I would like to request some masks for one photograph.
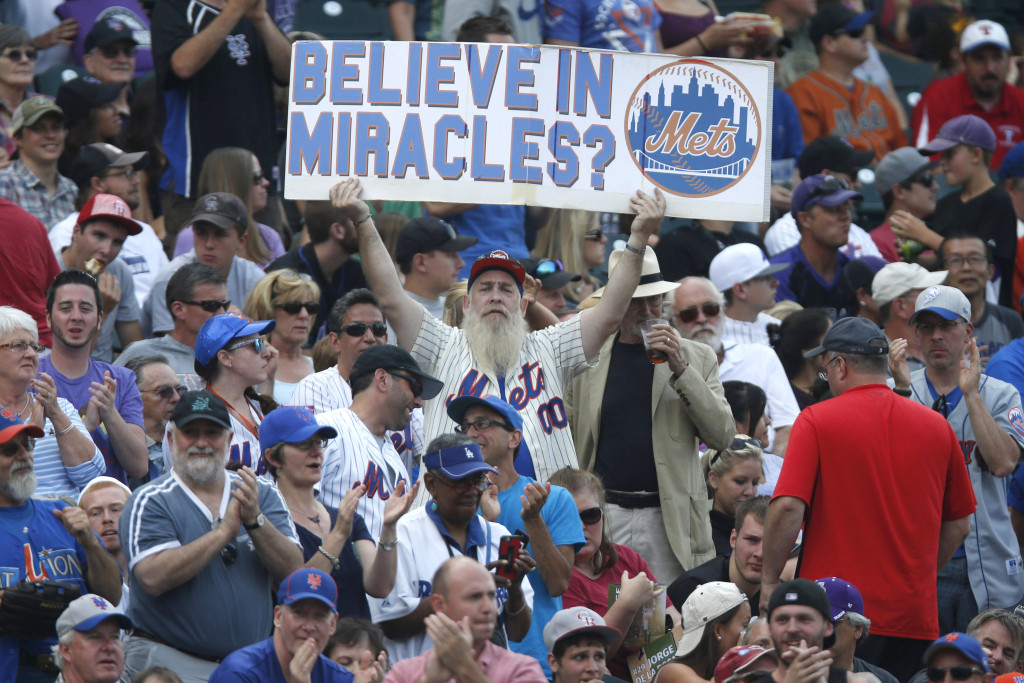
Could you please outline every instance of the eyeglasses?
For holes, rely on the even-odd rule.
[[[908,186],[917,183],[929,188],[935,181],[935,177],[933,173],[929,172],[924,172],[913,177],[906,181],[905,186]]]
[[[706,318],[711,318],[719,315],[721,310],[720,304],[715,302],[706,302],[699,307],[692,306],[681,309],[676,315],[680,322],[685,323],[690,323],[696,321],[699,315],[698,311],[702,312]]]
[[[129,180],[135,180],[138,176],[138,171],[132,168],[106,173],[100,177],[104,179],[115,177],[124,177]]]
[[[9,342],[11,343],[0,344],[0,349],[10,351],[17,354],[23,353],[30,348],[38,354],[44,351],[45,347],[37,343],[19,342]]]
[[[856,40],[861,38],[865,31],[865,27],[861,27],[860,28],[849,30],[843,29],[837,30],[834,37],[837,37],[844,35]]]
[[[253,171],[252,181],[254,186],[259,186],[265,179],[264,174],[260,171]]]
[[[602,509],[599,507],[594,507],[579,511],[579,516],[582,523],[588,525],[596,524],[602,520]]]
[[[818,377],[822,380],[828,382],[827,370],[828,366],[834,362],[842,356],[836,355],[822,366],[822,370],[818,372]]]
[[[948,417],[949,409],[947,398],[945,394],[940,394],[936,400],[932,403],[932,410],[937,412],[943,415],[943,417]],[[964,680],[963,678],[958,680]]]
[[[598,230],[589,231],[584,234],[584,239],[587,240],[600,241],[604,236],[604,232],[600,229],[596,229]]]
[[[557,272],[564,271],[564,264],[559,260],[546,259],[541,261],[540,261],[534,271],[535,275],[549,275]]]
[[[421,397],[423,390],[422,382],[419,379],[407,374],[389,370],[387,372],[393,376],[403,379],[409,382],[413,392],[414,397]]]
[[[227,309],[231,304],[231,300],[203,300],[199,301],[195,300],[181,300],[181,302],[187,305],[199,306],[205,311],[211,313],[216,313],[223,309]]]
[[[950,667],[928,667],[926,671],[928,680],[934,683],[937,683],[945,680],[947,673],[956,681],[965,681],[969,679],[974,675],[984,675],[984,671],[979,668],[966,665],[959,665]]]
[[[154,389],[144,390],[140,390],[140,393],[154,393],[162,400],[170,400],[176,393],[179,397],[182,395],[188,390],[184,385],[171,386],[173,385],[164,385]]]
[[[974,253],[965,258],[961,256],[951,256],[944,259],[943,260],[948,269],[959,269],[963,267],[965,263],[975,269],[979,269],[989,263],[988,259],[985,255]]]
[[[385,323],[380,322],[374,323],[351,323],[342,327],[341,331],[352,337],[360,337],[365,335],[367,329],[369,328],[375,337],[384,337],[387,333],[387,327]]]
[[[486,491],[490,483],[485,475],[479,475],[474,478],[468,478],[455,481],[451,481],[435,474],[436,480],[461,495],[474,491],[480,493]]]
[[[298,315],[303,308],[312,316],[317,314],[320,308],[320,303],[312,301],[304,302],[296,300],[291,300],[275,305],[275,308],[281,309],[291,315]]]
[[[25,127],[34,133],[41,135],[53,133],[60,133],[65,131],[67,126],[62,122],[51,122],[49,123],[41,121]]]
[[[497,425],[510,432],[514,430],[513,426],[495,419],[487,418],[478,418],[471,422],[463,422],[455,427],[455,431],[461,434],[466,434],[472,428],[479,432],[488,429],[493,425]]]
[[[130,58],[136,57],[137,48],[133,45],[120,45],[109,45],[96,48],[106,59],[115,59],[120,55]]]
[[[949,321],[945,320],[939,323],[917,322],[916,327],[918,334],[927,336],[932,335],[937,327],[943,333],[949,332],[960,324],[961,319]]]
[[[15,48],[3,54],[2,56],[14,62],[20,62],[23,58],[27,58],[30,61],[35,61],[37,57],[37,51],[31,48],[25,49],[21,49]]]
[[[256,337],[251,339],[241,341],[226,347],[225,350],[232,351],[246,346],[252,344],[256,353],[261,355],[265,347],[265,340],[261,337]]]
[[[743,450],[745,446],[753,446],[761,450],[762,446],[760,441],[752,438],[747,438],[743,439],[739,438],[734,438],[731,442],[728,450],[736,451]],[[709,465],[712,465],[720,458],[722,451],[717,451],[710,459]]]
[[[31,437],[26,437],[24,443],[16,441],[7,442],[0,447],[0,455],[9,458],[15,457],[22,448],[28,453],[33,453],[35,446],[35,438]]]
[[[307,452],[311,450],[315,447],[324,448],[327,446],[328,440],[318,436],[314,436],[304,441],[289,444],[300,451]]]

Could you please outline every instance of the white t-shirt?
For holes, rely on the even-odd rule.
[[[719,376],[722,382],[733,380],[749,382],[763,388],[767,399],[766,412],[772,423],[769,429],[769,450],[773,449],[775,429],[791,426],[799,413],[799,407],[781,362],[772,348],[757,344],[739,344],[727,342],[724,345],[724,359],[719,368]]]
[[[798,244],[800,240],[800,233],[795,220],[791,212],[786,212],[768,229],[764,240],[769,256],[772,257]],[[868,256],[882,257],[876,245],[867,232],[855,224],[851,224],[847,244],[841,251],[852,259],[856,259]]]

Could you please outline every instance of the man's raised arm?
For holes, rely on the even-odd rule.
[[[407,350],[412,348],[419,331],[424,313],[423,307],[406,294],[391,258],[376,229],[368,206],[359,196],[362,190],[359,179],[350,178],[337,183],[330,191],[330,200],[335,208],[339,209],[351,220],[358,230],[361,263],[368,282],[381,305],[388,320],[397,335],[398,344]]]
[[[665,212],[665,199],[660,190],[655,188],[653,197],[639,190],[630,198],[630,204],[636,215],[632,225],[625,253],[611,276],[598,304],[582,313],[581,324],[582,343],[587,360],[595,358],[605,340],[618,326],[636,288],[641,274],[643,256],[649,237],[660,224]]]

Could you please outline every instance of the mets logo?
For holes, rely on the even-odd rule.
[[[97,608],[105,611],[108,609],[108,605],[107,601],[100,597],[94,595],[91,599],[93,605]]]
[[[314,590],[318,590],[320,588],[322,581],[321,575],[314,573],[310,573],[307,577],[307,583],[310,588]]]
[[[682,197],[703,197],[717,194],[731,187],[746,175],[761,147],[760,114],[752,96],[743,84],[728,71],[702,60],[680,60],[652,72],[634,91],[625,123],[630,155],[642,173],[665,191]]]
[[[924,299],[922,303],[926,304],[930,302],[938,296],[941,291],[938,286],[932,286],[926,291]]]
[[[1008,420],[1017,432],[1023,436],[1024,436],[1024,411],[1018,406],[1011,408],[1007,416]]]

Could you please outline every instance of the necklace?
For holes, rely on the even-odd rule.
[[[303,511],[299,511],[304,516],[311,522],[319,526],[321,523],[321,517],[319,511],[314,515],[310,515]],[[295,507],[291,505],[287,506],[294,512],[297,511]],[[315,508],[315,502],[314,504],[314,510]]]
[[[28,408],[32,398],[31,394],[28,394],[26,398],[26,402],[24,407],[17,414],[19,418]],[[1,403],[0,404],[0,408],[8,412],[12,412]]]

